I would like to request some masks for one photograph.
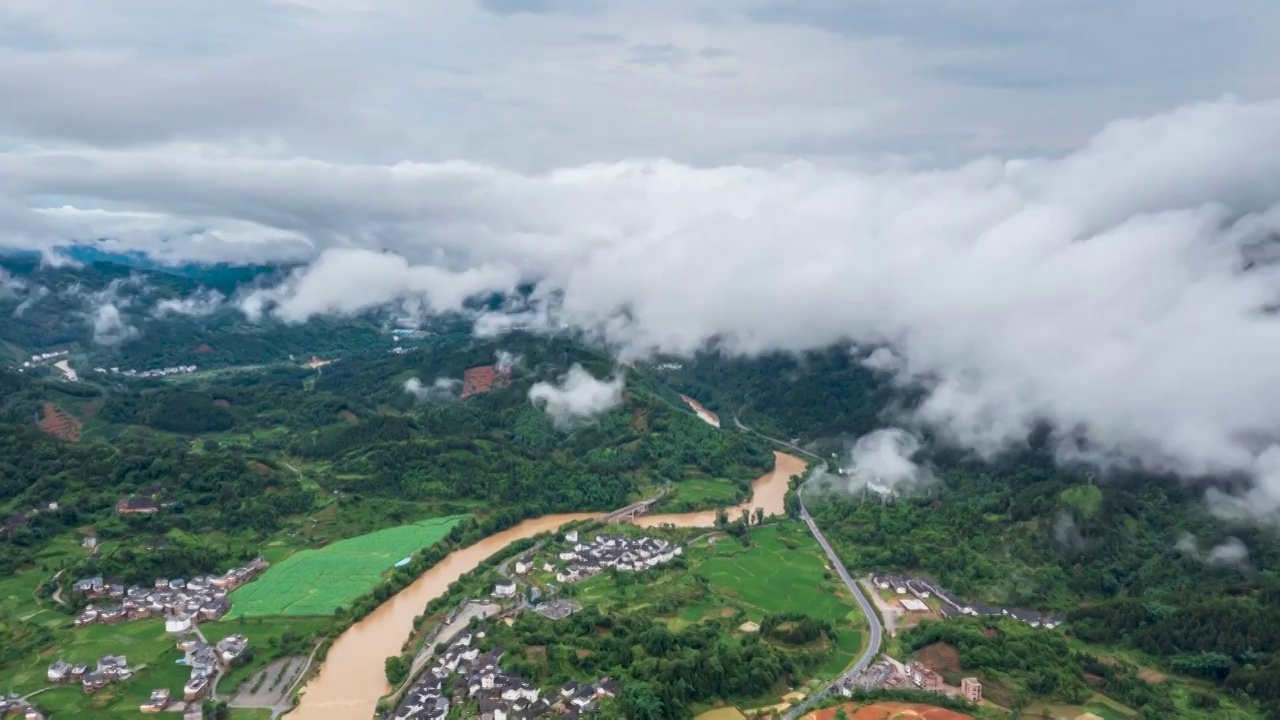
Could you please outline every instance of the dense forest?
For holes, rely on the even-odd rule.
[[[946,643],[958,651],[961,664],[968,672],[981,672],[986,678],[1011,679],[1015,687],[1024,688],[1012,698],[1012,708],[1025,708],[1031,696],[1074,704],[1084,704],[1094,692],[1100,692],[1139,710],[1142,720],[1160,720],[1179,716],[1167,686],[1145,682],[1138,677],[1138,668],[1114,658],[1104,659],[1092,654],[1075,650],[1062,635],[1031,628],[1015,621],[992,619],[961,619],[938,623],[928,623],[903,631],[902,640],[912,651],[936,643]],[[1195,701],[1204,707],[1214,703],[1212,695],[1198,693]]]
[[[141,370],[179,365],[216,366],[267,363],[297,355],[301,360],[313,354],[326,356],[393,347],[392,339],[380,329],[387,320],[374,314],[338,319],[319,318],[298,325],[265,318],[250,323],[232,301],[246,289],[277,282],[286,269],[236,266],[138,267],[100,260],[81,266],[50,267],[28,257],[0,257],[0,272],[18,280],[0,286],[0,356],[18,360],[40,352],[68,349],[94,366]]]
[[[1096,468],[1065,465],[1055,459],[1047,432],[1040,431],[1025,445],[989,462],[935,442],[917,458],[930,467],[937,481],[916,495],[885,502],[879,496],[833,491],[807,494],[811,512],[852,570],[860,571],[908,570],[931,575],[962,598],[1058,613],[1068,618],[1067,632],[1099,646],[1125,647],[1152,655],[1166,669],[1246,693],[1280,715],[1280,580],[1259,568],[1272,568],[1280,558],[1273,529],[1250,523],[1232,523],[1210,515],[1203,497],[1206,486],[1233,491],[1229,478],[1197,482],[1140,471],[1099,472]],[[892,415],[918,401],[917,390],[903,390],[859,363],[860,354],[849,347],[792,357],[732,358],[709,352],[664,375],[674,386],[708,399],[720,412],[741,410],[744,422],[777,436],[811,440],[854,435],[891,424]],[[1249,552],[1234,562],[1210,562],[1187,541],[1207,550],[1235,537]]]
[[[67,384],[49,367],[0,371],[0,573],[32,565],[42,546],[90,526],[101,539],[131,542],[74,570],[98,570],[127,578],[219,568],[255,550],[254,541],[331,503],[344,510],[378,504],[395,508],[376,522],[405,521],[426,503],[452,503],[450,512],[504,507],[501,523],[540,512],[617,507],[669,480],[730,477],[743,487],[772,461],[768,451],[748,436],[710,429],[683,406],[676,392],[689,394],[720,414],[727,429],[735,416],[768,435],[838,443],[884,426],[920,398],[862,363],[866,350],[844,346],[799,355],[729,356],[713,350],[631,368],[624,402],[592,423],[564,431],[527,400],[532,383],[553,381],[575,362],[601,378],[614,370],[607,353],[570,338],[513,333],[491,341],[473,338],[458,318],[442,320],[395,352],[386,312],[304,323],[250,322],[226,304],[192,316],[156,313],[159,300],[222,296],[279,278],[281,268],[136,268],[90,258],[81,268],[42,267],[29,259],[5,258],[0,265],[22,280],[0,291],[0,359],[16,365],[29,353],[69,347],[83,381]],[[852,569],[926,572],[965,598],[1058,612],[1068,619],[1065,630],[1081,641],[1147,653],[1163,667],[1255,698],[1280,716],[1280,583],[1270,571],[1278,558],[1273,529],[1215,519],[1204,510],[1203,484],[1136,471],[1103,473],[1057,463],[1046,440],[1038,434],[1027,447],[989,462],[931,443],[922,457],[938,480],[917,496],[888,501],[848,494],[807,495],[814,515]],[[1081,673],[1106,679],[1118,699],[1138,699],[1128,676],[1080,653],[1044,681],[1019,680],[1039,693],[1064,699],[1079,694]],[[493,363],[499,351],[518,358],[508,386],[461,400],[456,391],[466,368]],[[662,686],[680,679],[635,671],[628,707],[684,707],[694,696]],[[972,646],[969,656],[994,673],[1018,674],[997,642],[979,642],[962,622],[927,631]],[[145,369],[176,363],[223,370],[182,379],[129,379],[84,371],[93,366]],[[58,440],[34,426],[52,405],[84,424],[80,442]],[[110,343],[95,343],[92,310],[108,300],[131,328]],[[1249,550],[1235,562],[1211,562],[1185,544],[1188,536],[1206,550],[1235,537]],[[116,504],[132,498],[154,503],[155,513],[117,514]],[[320,468],[309,483],[284,465],[287,460]],[[421,397],[404,391],[411,377],[440,391]],[[1057,653],[1019,636],[1008,640],[1030,653]],[[312,354],[336,361],[317,369],[301,366]],[[757,664],[775,667],[763,648]]]
[[[397,509],[411,503],[470,502],[475,508],[518,507],[524,516],[556,511],[612,509],[653,490],[654,483],[697,477],[730,478],[744,487],[772,463],[771,453],[746,438],[713,431],[662,389],[635,378],[621,407],[572,432],[556,428],[526,396],[533,382],[555,379],[570,363],[582,363],[603,377],[612,368],[601,356],[567,341],[526,336],[505,337],[501,343],[474,340],[464,333],[445,333],[414,352],[356,354],[315,370],[294,363],[173,381],[93,377],[76,384],[0,370],[0,442],[0,511],[8,518],[0,539],[4,568],[11,570],[29,563],[44,542],[74,529],[92,526],[101,540],[166,537],[165,552],[122,552],[95,559],[94,569],[132,580],[187,561],[193,572],[227,564],[251,551],[253,541],[280,529],[283,520],[312,514],[336,494],[341,505],[378,502]],[[406,378],[460,378],[467,367],[493,363],[499,349],[521,357],[510,385],[463,400],[451,395],[424,401],[404,391]],[[84,420],[84,440],[65,443],[33,426],[49,402]],[[325,467],[319,488],[301,482],[286,459]],[[173,532],[238,538],[200,548],[183,542]],[[157,512],[116,513],[117,502],[142,499]],[[395,509],[386,521],[411,517]]]

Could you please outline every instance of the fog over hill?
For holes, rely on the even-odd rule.
[[[627,358],[660,352],[687,354],[715,339],[729,351],[806,350],[845,340],[890,350],[876,355],[876,366],[931,389],[915,419],[966,446],[988,453],[1024,439],[1038,420],[1088,440],[1088,460],[1132,462],[1185,475],[1242,471],[1258,479],[1247,512],[1271,513],[1280,499],[1280,325],[1275,321],[1280,273],[1274,259],[1280,212],[1280,102],[1224,98],[1185,105],[1185,93],[1159,93],[1165,112],[1095,99],[1088,122],[1074,125],[1068,142],[1048,143],[1044,126],[1025,123],[1027,95],[999,128],[1051,148],[1035,153],[968,137],[962,159],[923,158],[911,149],[852,143],[838,153],[789,149],[820,146],[845,129],[892,126],[882,110],[915,97],[907,91],[804,114],[818,96],[793,97],[756,54],[759,83],[734,113],[705,107],[670,88],[697,95],[700,85],[665,84],[653,102],[685,113],[647,128],[618,118],[619,146],[600,150],[602,118],[583,113],[593,84],[577,76],[562,78],[572,96],[558,114],[536,104],[530,112],[549,126],[581,124],[587,159],[563,142],[549,159],[478,149],[463,139],[436,147],[403,127],[365,123],[369,116],[407,117],[354,102],[362,65],[326,84],[322,68],[282,65],[267,80],[286,88],[256,110],[236,119],[216,112],[143,120],[114,105],[95,129],[69,121],[39,125],[52,103],[26,104],[3,128],[20,142],[0,155],[0,218],[11,244],[41,248],[76,239],[109,238],[108,247],[146,251],[163,260],[304,261],[307,265],[283,283],[235,299],[248,316],[269,313],[287,321],[352,313],[409,298],[436,312],[455,309],[476,292],[510,292],[523,282],[539,283],[524,319],[536,326],[563,323],[597,332]],[[692,45],[703,22],[661,2],[646,12],[606,2],[562,13],[559,4],[481,4],[440,20],[447,26],[493,28],[569,33],[610,32],[643,15],[630,51],[639,64],[682,67],[652,39],[668,34]],[[754,7],[735,26],[702,28],[730,53],[745,52],[767,23],[781,53],[814,42],[813,68],[879,47],[822,14],[840,13],[818,2],[807,15]],[[232,97],[225,75],[262,58],[241,52],[159,73],[151,49],[138,56],[104,54],[104,64],[136,69],[140,92],[185,87],[182,72]],[[306,47],[344,3],[289,4],[285,47]],[[730,136],[714,156],[691,149],[713,138],[691,131],[666,146],[647,140],[657,130],[673,130],[681,118],[705,120]],[[1201,75],[1187,80],[1197,97],[1215,97],[1227,84]],[[761,128],[739,122],[777,98],[788,99]],[[421,150],[390,158],[369,148],[386,139]],[[972,119],[982,95],[964,95],[955,82],[958,113]],[[71,43],[68,17],[41,18],[52,35]],[[478,86],[457,90],[456,107],[465,114],[467,92],[492,91],[490,68]],[[45,50],[10,50],[40,67],[54,67]],[[349,121],[359,143],[325,145]],[[300,119],[329,101],[339,106],[310,125]],[[32,100],[44,96],[12,78],[0,80]],[[752,154],[771,136],[785,139],[784,149]],[[691,65],[725,56],[705,49],[685,59]],[[640,97],[648,86],[627,74],[624,85]],[[840,79],[818,72],[813,83],[832,89]],[[892,38],[902,18],[880,17]],[[65,49],[60,59],[74,66],[85,57]],[[1127,118],[1102,124],[1103,107]],[[1122,52],[1104,33],[1103,52]],[[251,42],[229,30],[227,43]]]

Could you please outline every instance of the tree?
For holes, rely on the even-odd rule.
[[[648,683],[636,683],[627,687],[622,699],[623,708],[627,715],[638,720],[659,720],[664,717],[663,704],[652,686]]]
[[[410,662],[399,656],[392,656],[385,659],[385,673],[389,684],[393,687],[398,686],[408,675],[410,668]]]
[[[727,526],[729,521],[728,517],[727,510],[723,508],[716,509],[715,520],[715,526],[719,529],[723,530]]]

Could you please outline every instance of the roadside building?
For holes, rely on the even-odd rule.
[[[511,597],[515,595],[516,589],[516,584],[514,580],[504,579],[499,581],[494,585],[493,595],[500,598]]]
[[[976,703],[980,701],[982,697],[982,686],[978,679],[973,677],[962,678],[961,685],[962,693],[967,700],[971,702]]]
[[[169,705],[172,699],[170,690],[166,689],[158,689],[152,691],[148,699],[140,705],[139,710],[144,713],[155,713],[165,710]]]

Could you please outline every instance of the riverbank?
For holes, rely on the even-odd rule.
[[[450,584],[514,542],[546,532],[552,532],[569,523],[602,517],[604,513],[574,513],[546,516],[529,520],[451,553],[411,584],[339,636],[330,649],[318,673],[303,689],[298,707],[286,716],[290,720],[348,720],[373,717],[379,699],[390,691],[385,674],[385,659],[400,654],[404,641],[411,635],[415,618],[422,614],[428,602],[448,591]],[[790,476],[804,472],[805,462],[797,457],[775,451],[775,468],[754,482],[752,499],[729,511],[732,518],[745,509],[762,508],[766,516],[782,515]],[[633,521],[642,526],[714,527],[716,511],[705,511],[686,514],[643,516]]]
[[[303,689],[298,707],[285,716],[291,720],[352,720],[372,717],[379,699],[390,690],[385,673],[385,659],[400,653],[403,643],[412,631],[415,618],[421,614],[430,600],[446,592],[451,583],[512,543],[545,532],[553,532],[565,524],[600,517],[603,513],[574,513],[546,516],[525,521],[450,554],[406,588],[340,635],[330,648],[318,673]]]

